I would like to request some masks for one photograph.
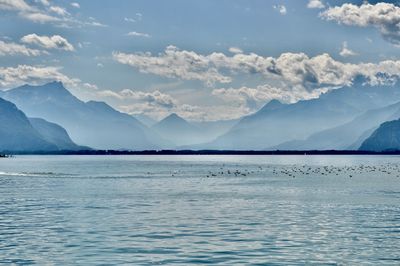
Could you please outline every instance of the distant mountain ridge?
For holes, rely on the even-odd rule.
[[[200,138],[202,137],[200,128],[195,126],[176,114],[172,113],[151,127],[159,134],[172,142],[177,146],[182,145],[186,145],[194,143]]]
[[[288,105],[281,102],[279,100],[273,99],[264,105],[257,113],[258,115],[272,111],[280,109]]]
[[[0,151],[28,152],[41,151],[75,150],[91,149],[87,147],[81,147],[72,142],[67,133],[63,128],[56,124],[47,122],[43,119],[33,118],[29,118],[12,103],[1,98],[0,99]]]
[[[366,151],[374,151],[379,152],[391,150],[400,150],[400,119],[397,120],[389,121],[381,124],[378,129],[375,130],[362,144],[359,150]]]
[[[174,112],[163,119],[152,126],[152,127],[157,133],[166,138],[176,145],[176,149],[189,149],[193,148],[197,145],[209,141],[222,134],[229,130],[238,120],[205,121],[199,122],[190,122],[181,117]]]
[[[46,141],[57,146],[57,150],[71,150],[69,151],[78,150],[90,150],[90,148],[85,146],[79,146],[74,143],[71,139],[66,130],[60,126],[54,123],[52,123],[40,118],[29,118],[29,120],[32,125]]]
[[[143,124],[147,126],[148,127],[152,127],[155,123],[156,125],[157,121],[150,117],[142,113],[143,114],[137,114],[132,116],[135,118]]]
[[[357,116],[370,109],[380,108],[396,102],[400,101],[400,91],[394,86],[367,86],[355,85],[352,87],[346,87],[330,91],[315,99],[301,101],[291,104],[281,104],[275,100],[267,104],[256,113],[243,118],[229,131],[212,142],[202,145],[197,148],[222,149],[267,149],[288,141],[299,139],[305,139],[314,133],[338,126],[349,122]]]
[[[315,133],[310,136],[305,140],[295,140],[283,143],[279,145],[270,148],[270,149],[289,150],[302,150],[306,149],[313,150],[329,150],[333,149],[340,150],[357,150],[360,146],[362,141],[363,141],[382,123],[389,120],[400,118],[400,102],[394,104],[376,109],[369,110],[358,116],[351,121],[342,125]]]
[[[361,147],[372,147],[373,140],[386,148],[381,136],[386,136],[382,130],[376,131],[382,123],[400,118],[400,92],[396,86],[355,86],[333,90],[315,99],[301,101],[291,104],[286,104],[276,100],[272,100],[266,104],[257,112],[237,120],[192,122],[185,119],[174,113],[157,122],[142,114],[139,118],[149,124],[156,123],[149,128],[131,115],[117,111],[105,102],[95,101],[83,102],[70,93],[59,81],[39,86],[26,85],[13,89],[0,92],[0,96],[5,98],[3,105],[3,137],[19,149],[68,150],[79,150],[91,148],[109,150],[191,149],[256,150],[353,150]],[[14,112],[7,121],[5,114],[14,108]],[[8,128],[19,133],[14,135],[7,132]],[[25,141],[17,141],[18,136],[23,137]],[[14,105],[6,100],[13,101]],[[4,148],[7,143],[3,141]]]
[[[31,124],[25,114],[12,103],[1,98],[0,99],[0,151],[32,151],[41,150],[45,151],[52,150],[57,150],[57,148],[54,144],[47,142]]]
[[[107,104],[103,102],[90,101],[86,103],[80,100],[74,96],[65,88],[61,82],[52,82],[41,86],[36,86],[26,85],[6,91],[2,94],[4,98],[14,102],[16,105],[31,117],[40,117],[63,126],[67,131],[74,142],[83,145],[99,149],[130,149],[134,150],[149,149],[156,149],[165,147],[168,143],[132,116],[117,111]]]

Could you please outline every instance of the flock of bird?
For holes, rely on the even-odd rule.
[[[225,177],[230,176],[235,177],[258,176],[262,175],[266,176],[270,176],[272,175],[277,177],[284,176],[292,178],[310,176],[346,176],[351,178],[357,175],[373,174],[380,175],[393,175],[400,178],[400,164],[394,164],[386,163],[388,164],[370,165],[363,164],[348,166],[337,166],[329,165],[321,166],[299,165],[266,165],[260,166],[250,165],[246,168],[240,167],[237,164],[235,167],[222,165],[213,171],[209,170],[205,176],[208,178],[219,177]],[[173,171],[170,176],[176,176],[182,174],[182,171]]]
[[[380,175],[384,174],[391,175],[393,174],[400,178],[400,165],[395,164],[391,164],[371,165],[359,164],[361,165],[343,166],[335,166],[331,165],[327,166],[315,166],[313,167],[305,165],[288,167],[283,169],[274,168],[272,173],[275,175],[280,175],[287,176],[295,178],[297,176],[306,176],[310,175],[319,176],[327,176],[332,175],[339,176],[347,176],[351,178],[356,175],[375,174]]]

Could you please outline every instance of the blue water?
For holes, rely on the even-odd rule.
[[[303,264],[400,264],[400,157],[389,156],[18,156],[16,158],[0,159],[0,264],[111,265],[203,265],[207,264],[230,265]]]

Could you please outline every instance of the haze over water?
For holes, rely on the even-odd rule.
[[[0,160],[0,264],[67,264],[202,265],[207,264],[244,265],[330,263],[335,264],[400,264],[400,220],[400,157],[393,156],[19,156]]]

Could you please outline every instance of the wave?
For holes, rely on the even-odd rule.
[[[20,172],[21,173],[15,172],[6,172],[0,171],[0,176],[28,176],[28,174]]]
[[[59,173],[51,172],[8,172],[0,171],[0,176],[14,176],[27,177],[25,176],[34,177],[44,177],[42,176],[51,177],[70,176],[74,174]]]

